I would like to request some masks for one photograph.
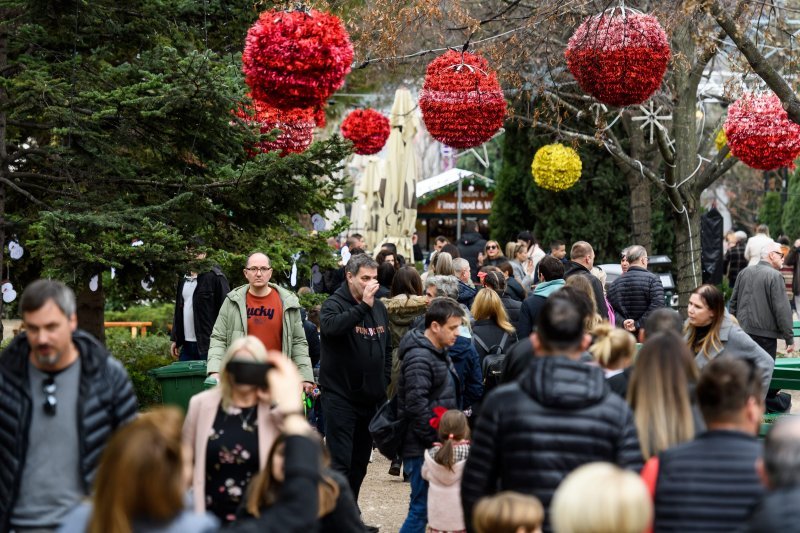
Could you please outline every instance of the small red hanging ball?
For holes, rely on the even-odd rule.
[[[794,161],[800,154],[800,126],[790,120],[779,99],[774,93],[758,94],[746,94],[729,106],[727,119],[724,125],[724,130],[731,153],[750,167],[761,170],[773,170],[783,167],[794,168]]]
[[[388,118],[374,109],[366,109],[351,111],[340,125],[343,137],[352,141],[354,145],[354,153],[361,155],[370,155],[379,152],[385,144],[390,134],[390,124]]]

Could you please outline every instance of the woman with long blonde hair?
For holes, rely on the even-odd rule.
[[[518,340],[515,329],[509,320],[508,315],[502,302],[496,291],[487,286],[478,291],[472,306],[471,312],[475,320],[472,333],[474,345],[482,362],[493,347],[499,347],[504,351]]]
[[[603,322],[602,316],[596,311],[597,307],[597,303],[593,287],[591,283],[586,276],[579,275],[575,275],[570,277],[566,280],[565,285],[576,289],[585,294],[589,299],[592,304],[592,309],[594,310],[586,319],[585,329],[588,331],[592,331],[596,327]]]
[[[83,504],[66,517],[60,531],[72,533],[126,533],[155,530],[167,532],[192,531],[203,532],[218,531],[218,522],[212,515],[196,514],[184,510],[183,496],[188,486],[188,474],[181,442],[181,428],[183,416],[178,408],[165,407],[143,414],[117,431],[108,442],[99,465],[91,504]]]
[[[650,336],[638,354],[629,385],[627,399],[633,411],[642,453],[645,460],[675,445],[691,440],[702,426],[698,415],[692,404],[692,392],[698,376],[691,353],[679,335],[669,332]]]

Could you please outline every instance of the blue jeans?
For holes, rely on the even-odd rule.
[[[199,353],[197,342],[185,341],[182,345],[180,350],[179,361],[204,360],[207,359]]]
[[[427,510],[428,482],[422,478],[421,473],[424,457],[403,457],[403,467],[404,471],[409,477],[411,488],[409,511],[407,516],[400,530],[400,533],[425,533],[427,522]]]

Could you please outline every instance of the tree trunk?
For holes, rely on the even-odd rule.
[[[105,343],[104,324],[104,306],[105,298],[102,283],[102,276],[100,276],[97,290],[93,292],[89,288],[87,282],[77,291],[77,315],[79,327],[96,337],[100,342]]]
[[[629,171],[626,174],[626,178],[630,191],[630,204],[632,219],[632,227],[631,244],[637,244],[643,246],[650,253],[656,253],[652,248],[652,225],[651,221],[652,217],[651,194],[650,183],[639,175]]]
[[[673,262],[673,272],[677,272],[676,283],[676,288],[679,299],[679,309],[685,317],[689,296],[694,289],[702,283],[702,273],[700,259],[701,242],[700,237],[700,211],[693,209],[681,214],[673,212],[672,217],[675,236],[675,244]]]
[[[6,178],[8,170],[6,165],[7,151],[6,143],[7,121],[5,110],[8,99],[7,93],[0,85],[0,177]],[[5,215],[6,185],[0,182],[0,279],[2,279],[5,271],[4,264],[5,259],[4,252],[6,241],[6,224]],[[7,65],[8,35],[8,22],[0,22],[0,71],[4,70]],[[0,297],[0,341],[4,335],[2,319],[4,312],[4,302]],[[0,9],[0,21],[9,19],[5,18],[11,14],[5,9]],[[22,287],[16,287],[17,291],[21,292]]]
[[[684,315],[691,291],[701,283],[701,257],[698,204],[700,191],[693,191],[692,176],[697,174],[698,152],[698,140],[696,120],[697,90],[697,79],[692,76],[691,58],[695,57],[695,45],[692,35],[692,25],[674,30],[672,41],[672,50],[675,58],[683,57],[690,59],[682,61],[675,60],[671,82],[673,99],[672,121],[675,144],[674,166],[667,170],[665,186],[673,208],[673,220],[675,231],[675,250],[674,267],[680,310]]]

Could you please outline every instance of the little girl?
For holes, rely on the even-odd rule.
[[[460,487],[464,467],[470,449],[468,419],[461,410],[448,410],[440,417],[438,431],[440,441],[425,453],[421,476],[429,482],[428,499],[428,524],[430,533],[461,533],[466,531],[461,502]]]

